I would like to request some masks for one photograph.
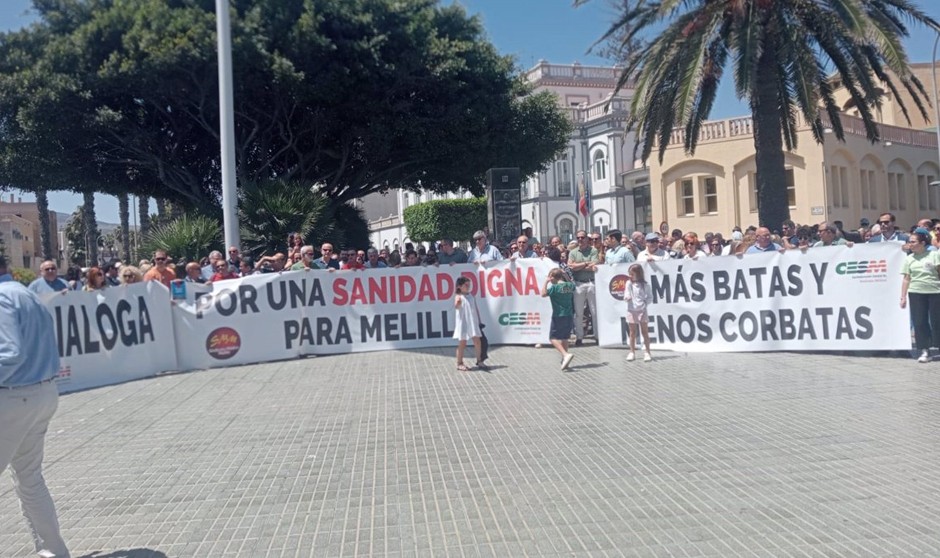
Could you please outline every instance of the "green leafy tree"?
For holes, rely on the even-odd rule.
[[[550,93],[532,94],[509,57],[501,56],[485,38],[481,23],[456,4],[445,6],[431,0],[235,0],[232,11],[233,56],[235,61],[236,160],[238,177],[253,182],[276,178],[314,185],[337,206],[371,193],[396,188],[453,191],[467,184],[481,190],[486,168],[515,165],[528,175],[548,164],[567,143],[570,124]],[[177,1],[44,0],[35,4],[40,20],[28,29],[0,36],[0,106],[0,124],[7,122],[17,141],[10,146],[8,162],[30,150],[49,177],[46,187],[128,191],[178,202],[205,212],[217,212],[220,196],[217,80],[214,3],[203,0]],[[6,182],[29,189],[36,187],[22,178]]]
[[[403,217],[410,238],[419,242],[432,242],[446,237],[459,241],[470,240],[475,231],[483,229],[487,224],[487,204],[485,198],[434,200],[409,206],[404,210]]]
[[[223,250],[222,227],[218,220],[208,216],[185,214],[179,218],[153,226],[149,233],[145,238],[142,247],[143,252],[141,256],[146,258],[157,249],[165,250],[173,260],[182,258],[191,261],[197,261],[213,250]]]
[[[639,46],[628,53],[618,86],[632,85],[635,89],[628,127],[636,130],[645,161],[658,143],[661,162],[673,128],[680,125],[685,131],[685,150],[693,154],[702,124],[708,117],[726,68],[731,67],[738,97],[748,101],[753,118],[760,223],[773,228],[789,217],[783,147],[794,149],[797,143],[797,113],[809,124],[816,142],[823,143],[825,128],[830,126],[838,140],[845,141],[830,74],[833,69],[856,104],[871,142],[880,139],[874,116],[885,94],[879,88],[884,84],[907,117],[909,112],[897,90],[902,87],[910,93],[918,110],[926,117],[924,102],[928,95],[911,71],[901,40],[909,35],[907,23],[924,24],[940,31],[938,23],[905,0],[690,0],[683,2],[647,2],[643,0],[624,0],[622,13],[601,41],[616,34],[624,45],[638,39]],[[575,0],[576,6],[589,0]]]

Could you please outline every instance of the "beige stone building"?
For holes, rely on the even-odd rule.
[[[841,116],[847,139],[843,144],[828,132],[822,145],[815,142],[808,125],[799,122],[798,148],[785,154],[791,218],[802,225],[841,219],[847,228],[856,228],[863,216],[873,222],[880,212],[893,212],[901,226],[906,227],[923,217],[940,217],[940,188],[929,185],[939,178],[937,139],[933,132],[879,123],[882,141],[874,145],[866,139],[861,119],[847,113]],[[653,220],[684,231],[728,233],[734,226],[758,225],[757,200],[755,185],[755,152],[751,117],[743,117],[709,122],[704,125],[694,156],[686,154],[683,148],[683,130],[674,131],[662,164],[653,156],[650,163]],[[780,223],[771,223],[771,228],[779,228]]]
[[[38,272],[42,257],[41,239],[39,233],[39,211],[36,203],[25,203],[21,201],[15,201],[12,194],[7,202],[0,199],[0,230],[2,234],[9,263],[15,267],[24,267]],[[49,210],[49,232],[53,254],[59,255],[60,251],[57,216],[55,212]]]

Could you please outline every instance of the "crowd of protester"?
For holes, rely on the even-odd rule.
[[[290,234],[282,251],[255,259],[243,254],[237,246],[230,246],[226,254],[214,250],[198,261],[174,260],[164,250],[157,250],[151,259],[140,261],[136,266],[114,261],[85,269],[71,265],[62,276],[55,261],[44,261],[40,267],[40,276],[29,288],[38,294],[72,290],[92,291],[145,281],[159,281],[169,288],[174,281],[209,284],[252,275],[305,269],[340,271],[476,263],[523,258],[546,258],[557,264],[566,279],[574,284],[574,310],[575,346],[596,329],[596,296],[593,282],[598,266],[625,263],[744,255],[765,252],[891,241],[898,243],[908,255],[903,271],[902,307],[910,303],[913,324],[922,361],[928,360],[927,347],[940,345],[940,327],[931,328],[930,323],[940,323],[940,251],[940,220],[923,219],[903,230],[898,227],[894,215],[884,212],[875,223],[863,218],[857,229],[845,229],[840,221],[803,225],[787,220],[774,230],[766,227],[734,227],[728,233],[673,230],[667,235],[652,232],[634,231],[629,235],[615,229],[605,233],[580,231],[567,243],[559,236],[550,236],[544,244],[528,227],[514,241],[502,246],[491,240],[486,230],[477,231],[466,250],[452,239],[444,238],[428,245],[407,243],[402,248],[344,247],[338,249],[328,242],[316,247],[306,243],[300,234]]]

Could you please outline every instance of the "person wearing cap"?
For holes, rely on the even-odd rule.
[[[473,235],[474,247],[468,255],[468,263],[485,263],[491,261],[498,261],[503,259],[502,255],[498,249],[489,243],[486,233],[482,230],[478,230]]]
[[[928,229],[917,227],[909,240],[910,252],[906,257],[901,269],[902,279],[900,306],[903,310],[910,302],[910,320],[913,324],[916,348],[921,351],[918,362],[925,363],[930,362],[929,348],[940,346],[940,277],[937,270],[940,265],[940,252],[930,252],[926,249],[930,242]]]
[[[56,510],[42,473],[45,436],[58,405],[58,391],[54,381],[59,371],[59,356],[54,346],[55,330],[52,317],[37,295],[14,280],[7,272],[7,261],[0,255],[0,426],[0,474],[10,466],[15,490],[33,537],[36,551],[41,556],[70,557],[69,551],[61,535]]]
[[[661,240],[659,234],[652,232],[645,235],[645,240],[646,248],[642,251],[638,253],[636,260],[639,262],[644,262],[661,261],[670,259],[670,253],[661,247]]]

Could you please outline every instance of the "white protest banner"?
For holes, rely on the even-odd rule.
[[[173,309],[180,365],[183,369],[216,367],[289,358],[297,356],[453,345],[454,312],[453,299],[456,279],[461,276],[469,277],[490,342],[496,344],[547,342],[551,311],[550,303],[540,292],[551,263],[541,258],[491,264],[486,267],[468,265],[332,272],[317,270],[261,275],[216,283],[211,293],[196,297],[195,304],[178,303]]]
[[[746,255],[742,257],[720,256],[642,264],[653,290],[654,302],[649,309],[651,342],[654,348],[707,352],[830,350],[905,350],[911,347],[909,312],[899,306],[901,280],[900,271],[905,256],[897,243],[874,243],[847,247],[841,246]],[[627,339],[626,306],[622,296],[630,263],[602,267],[597,274],[597,287],[600,345],[620,345]]]
[[[57,382],[60,392],[80,390],[142,378],[177,368],[175,344],[168,290],[157,281],[126,286],[113,287],[93,292],[70,291],[63,294],[52,294],[44,297],[45,305],[54,319],[56,334],[56,348],[60,356],[61,366]]]

